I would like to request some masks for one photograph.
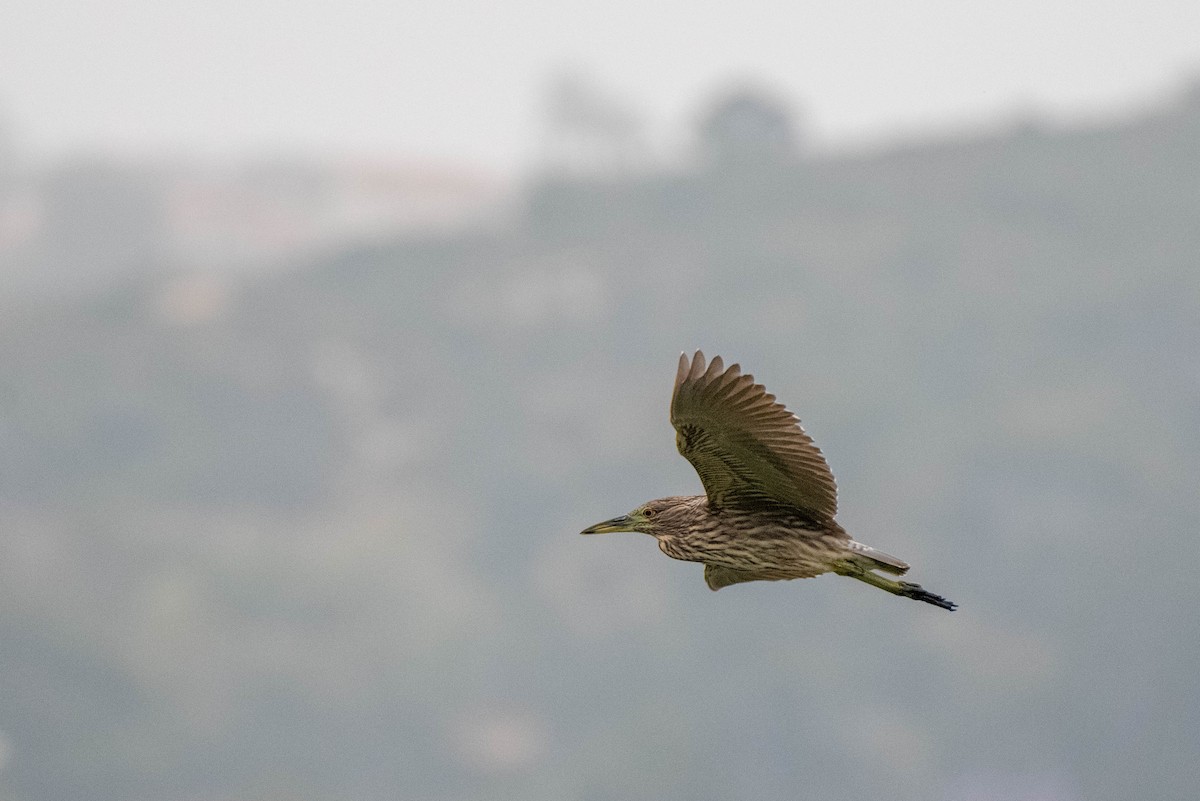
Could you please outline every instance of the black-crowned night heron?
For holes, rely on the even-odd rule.
[[[707,363],[699,350],[691,360],[681,354],[670,412],[678,449],[699,473],[706,495],[665,497],[647,502],[630,513],[587,528],[582,534],[631,531],[654,535],[662,552],[675,559],[704,563],[706,584],[714,591],[739,582],[815,577],[826,572],[852,577],[888,592],[954,610],[957,605],[912,583],[891,579],[875,571],[901,576],[910,568],[906,562],[851,539],[835,520],[837,505],[835,480],[820,450],[802,428],[799,419],[735,364],[725,370],[720,356]]]

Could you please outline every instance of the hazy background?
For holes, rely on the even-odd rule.
[[[312,799],[911,799],[951,801],[1112,801],[1194,798],[1199,780],[1200,547],[1200,7],[1193,3],[1017,3],[989,9],[954,4],[577,4],[47,3],[8,0],[0,10],[0,801],[308,801]],[[834,577],[708,591],[699,566],[668,560],[640,535],[579,538],[578,530],[658,495],[699,491],[698,478],[675,452],[666,409],[678,351],[698,347],[741,363],[798,412],[828,456],[842,491],[841,521],[857,537],[912,561],[914,579],[962,605],[953,615]]]

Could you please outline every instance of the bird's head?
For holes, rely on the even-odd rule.
[[[684,523],[684,513],[691,498],[682,497],[669,497],[650,501],[638,507],[629,513],[597,524],[584,529],[581,534],[591,534],[632,531],[658,536],[672,532]]]

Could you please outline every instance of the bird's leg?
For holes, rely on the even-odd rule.
[[[852,577],[893,594],[932,604],[951,611],[955,610],[957,605],[953,602],[926,590],[918,584],[887,578],[853,563],[845,562],[838,566],[835,570],[838,574]]]

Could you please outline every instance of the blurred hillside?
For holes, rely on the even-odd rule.
[[[278,272],[353,243],[387,241],[398,233],[428,235],[488,224],[503,213],[508,192],[499,181],[468,170],[379,159],[313,159],[274,157],[231,162],[77,156],[47,165],[30,165],[5,154],[0,128],[0,302],[33,294],[93,293],[134,277],[153,277],[185,271],[232,274]]]
[[[1194,798],[1200,733],[1200,626],[1191,612],[1200,584],[1190,564],[1200,520],[1200,97],[1132,120],[1067,129],[1033,125],[851,157],[807,158],[768,104],[708,119],[705,158],[689,169],[546,173],[509,225],[416,235],[312,257],[275,276],[176,270],[128,280],[100,293],[8,303],[0,323],[0,797],[10,801],[154,799],[576,799],[859,798],[1099,801]],[[581,539],[579,529],[658,495],[699,491],[699,481],[675,451],[666,411],[678,351],[698,347],[741,363],[798,412],[838,475],[847,530],[914,563],[914,579],[961,604],[954,616],[834,578],[707,590],[699,566],[670,561],[637,535]]]

